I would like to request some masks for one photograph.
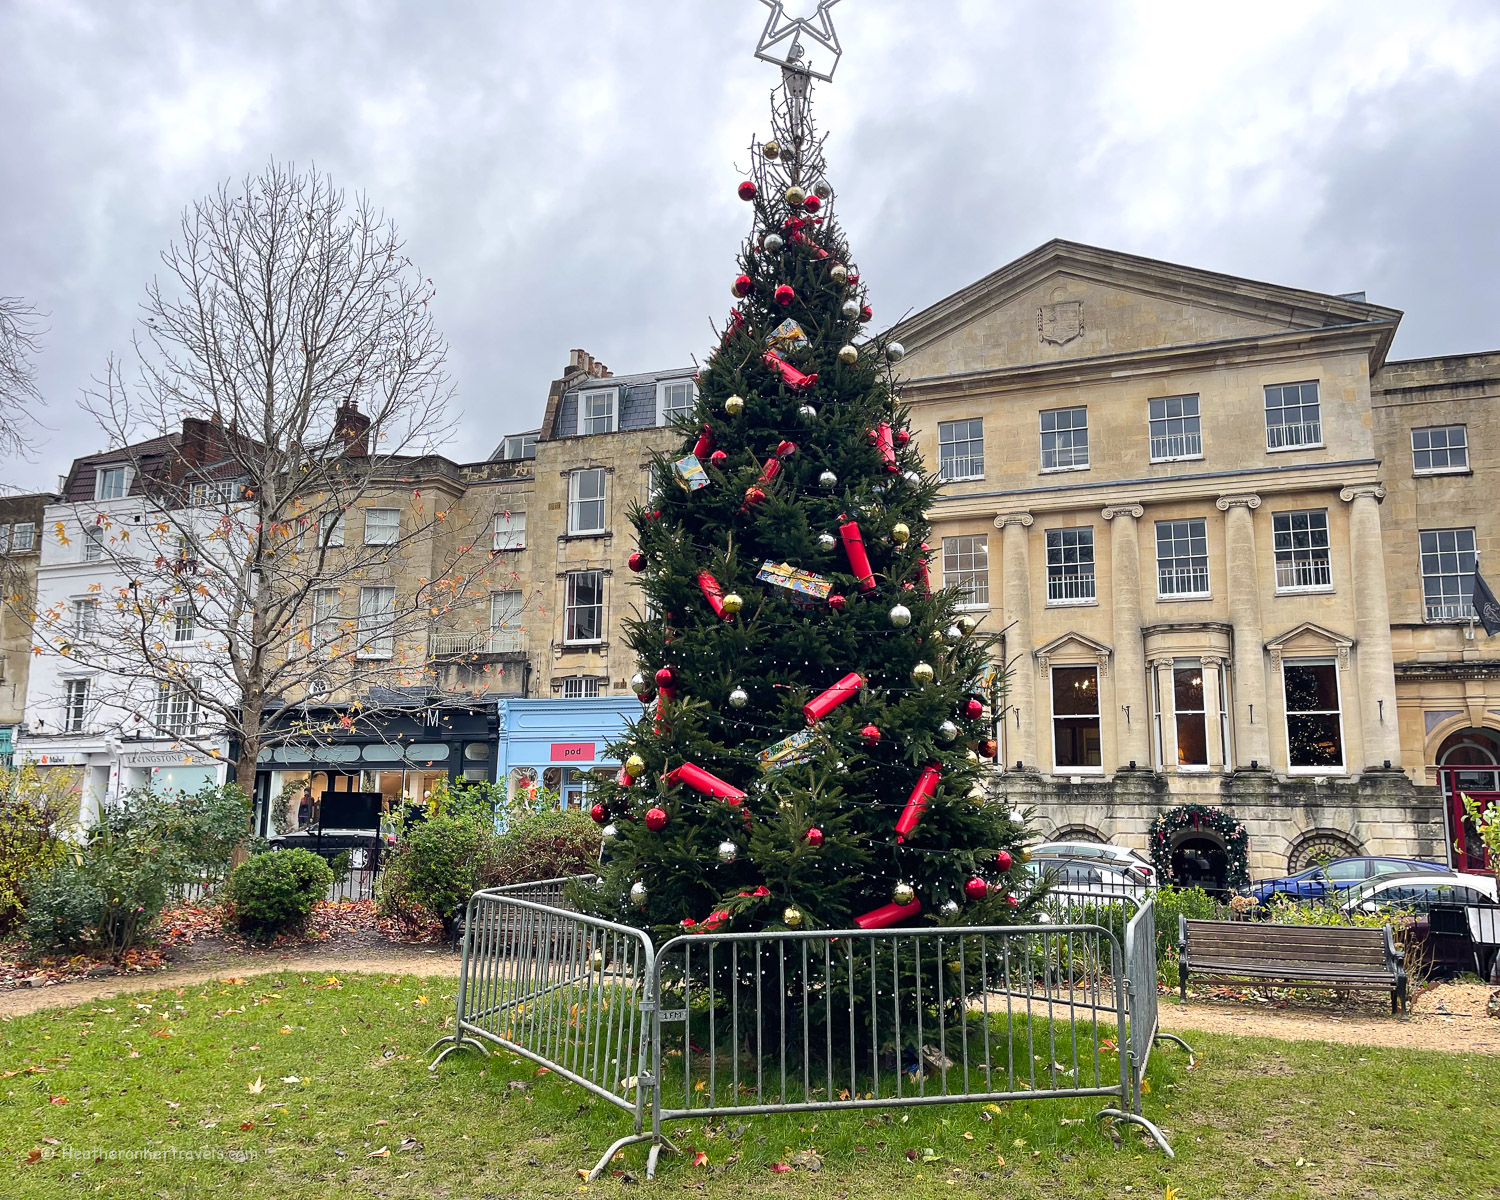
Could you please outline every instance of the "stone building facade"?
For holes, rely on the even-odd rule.
[[[23,720],[30,668],[31,626],[26,614],[33,609],[45,508],[58,498],[51,493],[0,496],[0,765],[8,761],[12,752],[15,727]]]
[[[1458,760],[1480,766],[1500,758],[1493,654],[1468,618],[1473,555],[1492,535],[1479,452],[1494,426],[1500,355],[1388,363],[1401,313],[1354,294],[1325,296],[1063,242],[1050,243],[909,319],[894,332],[908,350],[902,369],[925,459],[948,483],[934,514],[933,556],[946,585],[965,588],[983,629],[1001,635],[1010,681],[997,788],[1036,806],[1047,831],[1146,847],[1153,823],[1169,809],[1193,802],[1221,806],[1245,825],[1252,873],[1280,872],[1326,852],[1445,856],[1449,838],[1437,775],[1449,742],[1467,747]],[[1223,850],[1218,835],[1193,827],[1175,835],[1176,849]]]

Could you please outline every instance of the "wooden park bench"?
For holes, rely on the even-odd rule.
[[[1406,976],[1402,963],[1403,952],[1396,948],[1390,927],[1362,928],[1286,925],[1260,921],[1202,921],[1179,916],[1179,991],[1184,1002],[1189,975],[1226,982],[1294,987],[1363,990],[1390,990],[1392,1013],[1407,1005]]]

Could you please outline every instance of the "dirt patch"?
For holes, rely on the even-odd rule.
[[[1355,1001],[1335,1010],[1323,1007],[1310,1010],[1288,1003],[1275,1004],[1252,999],[1212,1000],[1192,999],[1184,1006],[1173,997],[1162,996],[1159,1011],[1161,1029],[1183,1035],[1195,1031],[1409,1049],[1500,1054],[1500,1021],[1486,1015],[1493,987],[1482,984],[1439,984],[1423,992],[1413,1003],[1409,1015],[1393,1016],[1379,1004]]]

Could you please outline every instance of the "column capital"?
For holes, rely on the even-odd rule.
[[[1009,525],[1015,525],[1023,527],[1030,527],[1035,520],[1029,511],[1016,511],[997,514],[994,520],[994,528],[1002,530]]]
[[[1242,507],[1252,510],[1257,509],[1262,503],[1260,496],[1254,493],[1222,494],[1216,501],[1216,507],[1221,511],[1227,511],[1233,507]]]
[[[1224,661],[1221,657],[1214,655],[1201,655],[1200,660],[1204,669],[1211,669],[1219,667]]]
[[[1349,486],[1342,489],[1339,494],[1341,500],[1347,503],[1352,503],[1355,499],[1368,498],[1372,499],[1377,503],[1381,502],[1386,494],[1386,489],[1379,483]]]
[[[1139,503],[1130,501],[1108,503],[1100,512],[1104,520],[1111,520],[1117,516],[1127,516],[1137,519],[1143,518],[1145,508]]]

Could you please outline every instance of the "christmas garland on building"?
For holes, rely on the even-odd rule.
[[[1242,821],[1218,807],[1197,804],[1187,804],[1165,810],[1154,819],[1150,832],[1150,854],[1160,877],[1175,885],[1180,883],[1172,869],[1173,838],[1183,830],[1206,831],[1215,834],[1223,841],[1227,858],[1225,885],[1232,891],[1248,886],[1248,836]]]

